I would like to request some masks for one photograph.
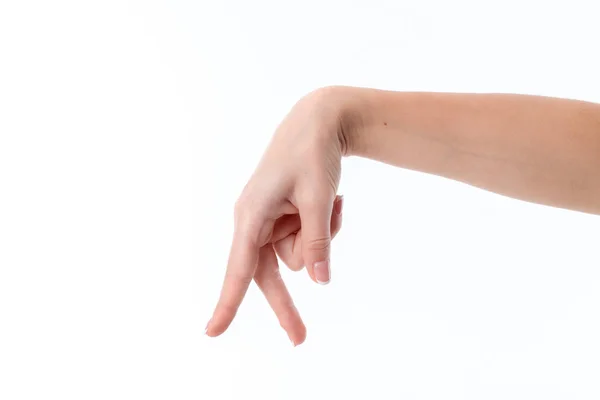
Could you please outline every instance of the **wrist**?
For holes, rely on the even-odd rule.
[[[368,108],[365,97],[365,89],[355,87],[341,86],[328,86],[317,89],[308,95],[312,100],[314,105],[323,112],[323,118],[331,125],[328,130],[329,134],[333,136],[331,139],[336,141],[339,147],[342,156],[350,156],[360,154],[360,148],[364,129],[366,125]]]

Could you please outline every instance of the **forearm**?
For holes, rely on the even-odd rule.
[[[342,117],[347,155],[362,156],[398,166],[443,176],[499,193],[524,200],[593,213],[600,213],[600,105],[586,102],[524,95],[490,94],[408,93],[345,87],[348,102]]]

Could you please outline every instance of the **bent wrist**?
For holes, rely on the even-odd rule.
[[[320,111],[331,126],[328,130],[330,135],[334,135],[333,139],[337,141],[342,156],[348,156],[359,155],[363,140],[364,131],[368,120],[369,109],[367,100],[365,96],[368,89],[346,86],[326,86],[318,89],[312,92],[307,96]]]

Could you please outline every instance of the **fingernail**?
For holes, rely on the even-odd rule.
[[[330,272],[329,261],[322,261],[314,264],[314,272],[317,283],[324,285],[329,283],[330,279]]]
[[[210,325],[211,320],[210,319],[206,325],[204,332],[204,335],[207,335],[209,325]]]
[[[334,211],[337,215],[341,215],[342,214],[343,206],[343,195],[342,195],[338,197],[340,198],[339,199],[334,205]]]
[[[296,347],[296,344],[295,343],[291,338],[290,341],[293,347]]]

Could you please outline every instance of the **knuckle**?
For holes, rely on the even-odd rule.
[[[304,263],[302,255],[298,250],[298,252],[289,254],[285,253],[279,256],[284,264],[289,270],[294,271],[301,271],[304,267]]]
[[[283,279],[278,269],[273,269],[271,273],[271,278],[273,282],[282,282],[283,280]]]
[[[237,223],[235,229],[236,233],[235,234],[237,239],[239,240],[238,243],[248,243],[252,246],[256,246],[258,242],[258,238],[259,234],[251,221],[247,220],[242,220],[241,222]],[[236,240],[234,237],[234,241]]]
[[[256,275],[257,280],[261,282],[277,282],[283,280],[278,266],[271,268],[259,268]]]
[[[288,265],[289,269],[295,272],[300,271],[303,269],[304,269],[304,264],[301,262],[296,262],[294,263],[290,263],[292,264]]]
[[[307,244],[307,250],[312,251],[324,251],[329,250],[331,243],[331,238],[329,237],[321,237],[317,238],[307,239],[306,246]]]
[[[247,203],[248,203],[245,197],[239,197],[234,206],[234,218],[236,222],[245,217],[248,213],[247,207]]]
[[[304,263],[303,258],[301,254],[297,254],[285,259],[284,261],[286,266],[292,271],[299,271],[303,269],[304,267]]]
[[[308,194],[310,195],[304,197],[301,201],[301,207],[302,209],[313,210],[321,208],[321,207],[325,202],[324,200],[319,197],[315,195],[312,195]]]
[[[236,272],[232,271],[227,271],[226,274],[226,279],[236,283],[236,284],[240,284],[245,286],[249,285],[252,281],[253,280],[253,276],[243,273]]]
[[[329,201],[329,190],[326,183],[325,185],[322,181],[322,177],[314,178],[314,175],[320,175],[318,174],[308,174],[307,176],[303,176],[299,181],[295,191],[295,196],[301,208],[320,207]]]
[[[315,182],[315,180],[310,180],[310,182],[299,185],[296,195],[296,198],[300,209],[309,211],[313,210],[316,211],[324,209],[330,206],[333,202],[335,192],[327,179],[322,182]]]
[[[245,197],[241,197],[236,202],[234,209],[234,224],[236,233],[242,238],[254,244],[257,243],[260,235],[259,216],[257,212],[250,206],[251,203]]]
[[[307,214],[321,213],[328,203],[327,198],[314,193],[309,193],[315,190],[304,190],[304,192],[310,192],[304,194],[298,199],[298,203],[301,213],[303,212]]]
[[[304,257],[301,250],[301,245],[300,247],[299,245],[297,250],[294,254],[292,258],[290,269],[294,270],[295,271],[299,271],[305,268],[305,262]]]

